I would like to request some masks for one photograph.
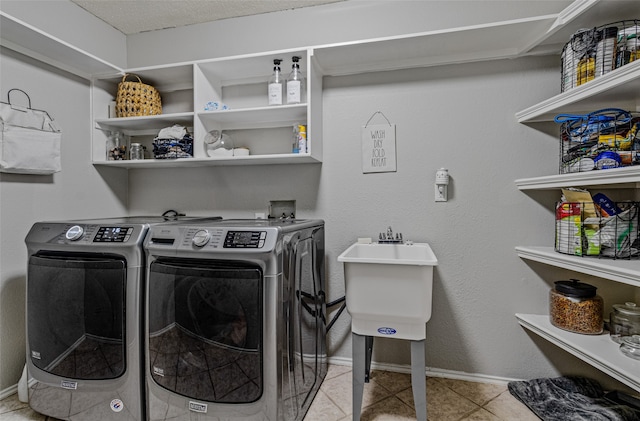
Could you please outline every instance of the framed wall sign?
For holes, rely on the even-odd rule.
[[[371,116],[367,124],[362,129],[362,165],[363,173],[396,172],[396,147],[395,124],[391,124],[387,118],[379,110]],[[377,124],[373,125],[369,124],[376,114],[381,114],[387,122],[387,124]]]

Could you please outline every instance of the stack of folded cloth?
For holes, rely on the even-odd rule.
[[[175,125],[170,127],[162,129],[154,139],[153,144],[154,159],[166,159],[189,158],[193,157],[193,139],[184,126]]]

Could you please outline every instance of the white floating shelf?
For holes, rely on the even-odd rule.
[[[613,103],[616,107],[631,111],[639,110],[640,104],[640,61],[635,61],[612,71],[602,76],[592,80],[582,85],[568,90],[517,113],[516,118],[519,123],[526,123],[554,121],[555,116],[561,113],[575,113],[579,114],[588,113],[603,108],[611,108]]]
[[[362,41],[320,46],[315,48],[314,53],[325,75],[342,75],[420,67],[516,57],[528,51],[536,41],[552,27],[556,20],[556,15],[546,15],[529,18],[425,32],[393,37],[371,39]]]
[[[121,73],[122,69],[96,56],[47,33],[12,16],[0,11],[0,44],[6,47],[70,72],[85,78],[90,78],[91,75],[110,73]]]
[[[301,104],[241,109],[234,109],[219,111],[213,111],[199,112],[198,117],[205,123],[213,123],[220,126],[223,130],[242,129],[283,127],[307,121],[307,104]]]
[[[193,127],[193,122],[194,112],[179,113],[165,114],[150,116],[126,117],[103,119],[98,119],[94,122],[104,129],[119,130],[123,131],[127,134],[138,132],[142,130],[157,130],[177,124],[189,127]]]
[[[607,186],[610,188],[636,188],[640,186],[640,166],[629,166],[620,168],[554,175],[519,179],[514,181],[519,190],[533,190],[556,189],[565,187],[592,186]]]
[[[573,256],[556,252],[553,247],[531,247],[517,246],[516,249],[518,256],[524,259],[535,261],[545,264],[578,272],[638,287],[640,286],[640,260],[636,259],[627,260],[625,259],[618,259],[600,258],[593,256]]]
[[[612,341],[607,333],[598,335],[586,335],[569,332],[557,328],[551,324],[548,315],[516,314],[519,323],[527,329],[577,357],[601,371],[620,381],[635,390],[640,391],[640,362],[624,355],[619,349],[619,345]]]
[[[261,165],[284,164],[299,164],[320,163],[321,161],[313,157],[309,154],[274,154],[270,155],[254,155],[216,158],[212,157],[206,158],[161,159],[129,160],[115,161],[93,162],[93,166],[101,166],[134,169],[173,168],[219,166],[244,165]]]

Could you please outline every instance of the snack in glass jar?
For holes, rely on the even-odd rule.
[[[599,334],[603,332],[603,300],[600,296],[596,295],[597,288],[591,285],[573,279],[569,281],[555,281],[555,288],[550,291],[550,322],[558,328],[576,333],[585,334]]]

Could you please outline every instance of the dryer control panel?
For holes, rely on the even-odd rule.
[[[64,236],[65,239],[72,242],[83,242],[87,243],[91,241],[94,243],[125,243],[129,241],[134,231],[134,227],[114,226],[102,226],[89,224],[91,225],[74,225],[66,229]]]
[[[242,253],[264,253],[273,250],[279,237],[279,229],[274,227],[230,227],[216,226],[212,224],[195,224],[191,225],[164,225],[152,226],[145,242],[146,249],[193,251],[197,252]]]

